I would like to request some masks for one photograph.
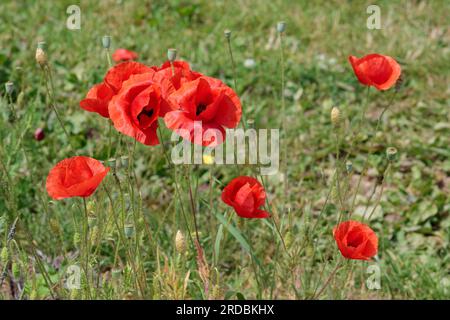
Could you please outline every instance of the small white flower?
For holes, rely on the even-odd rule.
[[[256,63],[254,59],[249,58],[244,61],[244,66],[245,68],[249,68],[250,69],[255,67],[256,65]]]

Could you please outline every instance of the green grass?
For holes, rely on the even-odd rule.
[[[320,298],[339,299],[405,298],[410,299],[442,299],[450,296],[449,252],[450,204],[449,46],[448,17],[450,6],[447,1],[380,1],[382,30],[367,30],[366,25],[368,1],[256,1],[153,1],[146,5],[139,1],[81,1],[81,30],[71,31],[66,28],[66,9],[72,1],[3,1],[0,5],[0,115],[0,156],[2,160],[0,200],[0,246],[4,247],[15,217],[19,216],[15,238],[8,245],[10,256],[6,269],[20,269],[17,277],[8,276],[0,292],[1,299],[58,298],[207,298],[204,283],[198,271],[195,248],[191,244],[175,189],[171,168],[165,160],[161,147],[136,146],[136,157],[133,162],[141,194],[125,195],[128,213],[137,215],[135,236],[124,248],[113,222],[113,209],[121,211],[117,186],[111,174],[105,182],[114,203],[112,208],[104,188],[100,188],[93,197],[98,235],[93,244],[91,267],[99,275],[103,286],[90,292],[64,289],[68,266],[80,263],[78,242],[72,240],[82,220],[82,202],[75,198],[57,202],[51,201],[45,190],[45,180],[49,170],[61,159],[79,154],[107,161],[108,123],[104,119],[80,109],[78,104],[93,84],[101,81],[108,67],[100,39],[105,34],[111,35],[113,48],[123,47],[139,52],[139,62],[159,66],[165,59],[167,48],[176,47],[180,57],[190,62],[194,69],[233,85],[233,74],[223,30],[232,29],[232,47],[237,66],[237,85],[247,119],[254,119],[256,128],[279,128],[282,120],[287,128],[289,199],[285,198],[280,176],[266,178],[267,191],[289,253],[285,251],[271,221],[243,221],[220,201],[221,190],[235,175],[253,172],[250,167],[216,166],[210,206],[210,166],[196,166],[191,178],[196,198],[201,242],[209,269],[209,294],[214,298],[311,298],[332,271],[339,256],[331,233],[339,216],[335,191],[324,207],[335,166],[335,138],[329,115],[332,106],[339,106],[345,118],[340,152],[353,162],[354,172],[348,178],[352,197],[367,155],[371,166],[363,177],[356,201],[355,215],[374,206],[376,197],[369,199],[387,164],[385,149],[391,146],[398,148],[398,158],[387,177],[381,204],[369,222],[380,238],[380,251],[376,262],[350,261],[336,273]],[[352,134],[366,97],[366,89],[358,83],[347,60],[350,53],[359,57],[374,51],[397,58],[403,68],[403,85],[383,119],[379,132],[374,132],[377,118],[393,93],[371,90],[366,120],[357,136],[358,142],[351,148]],[[48,42],[47,52],[54,76],[57,105],[76,151],[72,150],[47,101],[42,74],[34,58],[36,43],[41,40]],[[286,87],[286,119],[282,119],[280,93],[281,87],[280,54],[275,26],[281,19],[288,23],[285,37]],[[12,125],[8,120],[8,106],[3,84],[11,79],[17,87],[13,97],[19,119]],[[381,271],[381,290],[370,290],[365,286],[367,266],[378,263]],[[176,254],[174,240],[178,228],[183,231],[189,244],[186,255]],[[186,168],[178,167],[184,207],[188,210]],[[113,152],[125,156],[133,145],[132,139],[122,138],[127,143],[118,148],[116,133]],[[39,127],[45,128],[46,138],[40,142],[33,140],[33,131]],[[255,68],[244,68],[244,59],[255,59]],[[127,177],[124,169],[119,169],[119,177],[126,187]],[[281,211],[287,201],[293,206],[289,213]],[[10,290],[18,285],[23,289],[19,295]],[[186,215],[192,232],[192,216]],[[125,247],[131,248],[132,258],[128,257]],[[162,124],[167,139],[170,133]],[[141,269],[134,273],[134,263]],[[141,293],[137,280],[144,286]]]

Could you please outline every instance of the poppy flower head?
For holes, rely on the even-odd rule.
[[[121,48],[118,48],[112,55],[112,57],[115,62],[119,62],[124,61],[133,60],[137,59],[138,56],[136,52]]]
[[[65,159],[59,162],[56,166],[52,168],[48,175],[46,183],[46,188],[49,196],[56,200],[73,197],[89,197],[97,188],[109,171],[110,169],[103,166],[101,162],[93,158],[81,156],[77,156],[71,158]]]
[[[192,81],[202,76],[202,74],[191,70],[189,64],[184,61],[174,61],[171,66],[170,61],[166,61],[161,67],[155,67],[155,71],[161,74],[164,78],[169,79],[172,84],[177,91],[183,84],[187,82]],[[173,69],[171,68],[173,64]]]
[[[168,112],[164,118],[167,127],[173,130],[185,139],[204,146],[214,147],[223,142],[225,138],[225,128],[235,128],[238,124],[240,120],[242,112],[240,100],[232,89],[224,84],[218,79],[203,76],[195,80],[184,83],[179,90],[175,91],[169,98],[169,102],[173,111]],[[195,136],[197,123],[201,123],[200,140]]]
[[[269,213],[259,208],[264,205],[266,197],[265,191],[262,185],[254,178],[246,176],[241,176],[232,180],[224,189],[222,193],[222,201],[235,209],[236,213],[241,217],[246,218],[265,218],[269,217]]]
[[[341,253],[346,258],[360,260],[369,260],[377,254],[378,246],[378,239],[374,231],[368,225],[356,221],[350,220],[339,224],[333,231],[335,240]]]
[[[153,73],[155,72],[152,68],[145,65],[137,62],[130,61],[128,62],[124,62],[114,66],[109,69],[103,81],[113,90],[114,94],[118,93],[122,87],[122,85],[125,81],[129,79],[131,75],[137,74],[148,73]]]
[[[102,82],[102,83],[94,85],[88,92],[85,99],[80,102],[80,107],[85,110],[91,112],[95,112],[106,118],[109,118],[108,108],[108,104],[114,94],[113,90],[106,84]]]
[[[161,91],[160,87],[155,79],[156,75],[153,73],[134,74],[127,80],[123,84],[122,88],[117,95],[114,96],[109,105],[109,113],[115,127],[119,132],[132,137],[143,144],[150,145],[160,144],[156,132],[158,124],[157,120],[160,113],[161,103]]]
[[[394,59],[388,56],[377,54],[370,54],[359,59],[354,56],[350,56],[349,59],[355,74],[361,84],[368,86],[373,86],[379,90],[386,90],[395,85],[401,74],[401,67]]]

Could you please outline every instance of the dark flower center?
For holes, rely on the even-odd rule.
[[[199,116],[207,107],[207,105],[203,104],[199,104],[196,109],[196,116]]]
[[[152,109],[148,110],[144,109],[138,116],[139,123],[141,121],[141,117],[144,116],[148,117],[148,118],[152,117],[152,116],[154,112],[154,110]]]

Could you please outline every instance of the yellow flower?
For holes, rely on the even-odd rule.
[[[203,155],[203,163],[209,165],[213,164],[214,162],[214,157],[210,155]]]

